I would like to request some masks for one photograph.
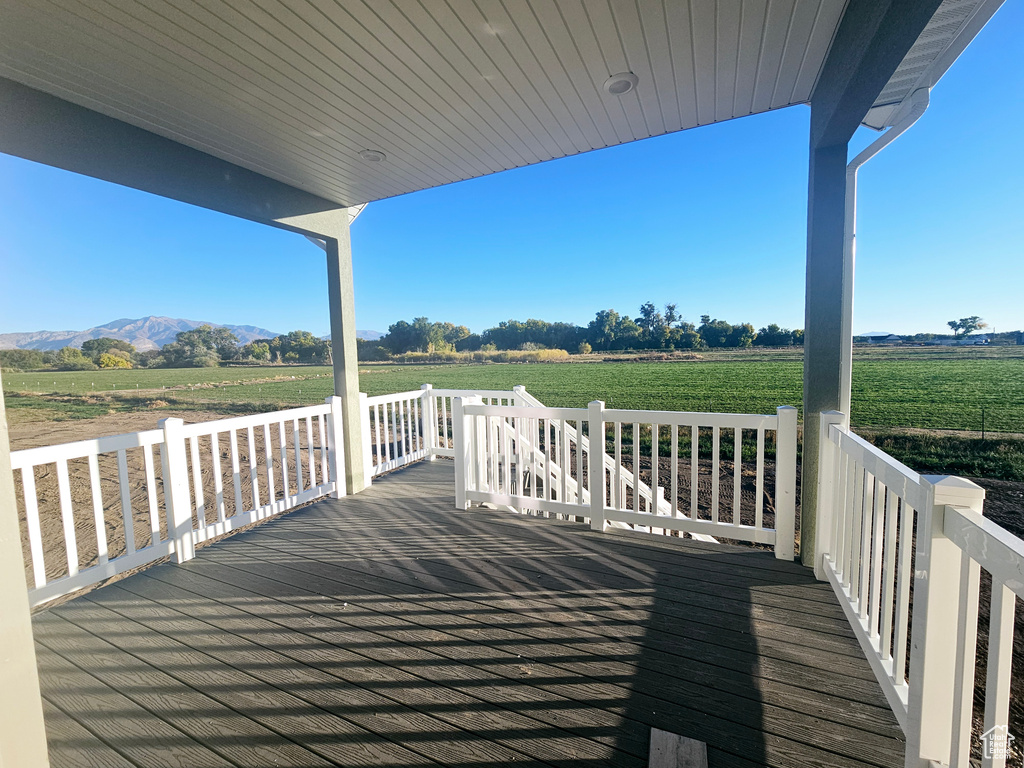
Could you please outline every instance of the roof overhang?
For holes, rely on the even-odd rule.
[[[367,0],[173,0],[2,0],[0,76],[176,142],[340,206],[349,206],[617,144],[808,102],[848,6],[837,0],[643,0],[597,0],[458,3],[374,2]],[[986,0],[945,0],[867,115],[868,124],[883,128],[913,90],[936,81],[1000,3]],[[619,96],[604,89],[610,75],[634,72],[637,88]],[[383,152],[384,160],[367,159],[365,149]]]

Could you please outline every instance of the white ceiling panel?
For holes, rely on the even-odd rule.
[[[0,0],[0,74],[175,140],[344,205],[352,205],[638,139],[808,101],[845,5],[839,0],[335,0]],[[602,89],[608,76],[630,71],[639,78],[637,89],[617,97]],[[384,152],[384,162],[370,163],[359,156],[366,148]],[[908,61],[907,82],[917,74]]]

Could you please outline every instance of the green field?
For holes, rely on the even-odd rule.
[[[784,355],[734,355],[695,361],[663,362],[591,362],[564,364],[361,365],[361,390],[373,395],[418,388],[425,381],[444,388],[508,389],[519,383],[548,405],[581,407],[593,399],[603,399],[609,407],[644,409],[768,413],[778,406],[802,404],[802,364],[791,352]],[[1024,355],[1015,347],[1003,352],[880,350],[857,354],[854,365],[852,422],[858,427],[981,430],[983,408],[986,430],[997,432],[1024,432]],[[66,417],[89,417],[94,411],[121,410],[158,401],[174,408],[202,408],[205,404],[218,411],[266,410],[285,405],[322,402],[333,390],[329,367],[265,367],[4,374],[9,408],[55,409]]]

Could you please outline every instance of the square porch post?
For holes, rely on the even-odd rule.
[[[342,438],[344,449],[346,486],[349,493],[357,493],[365,489],[368,483],[364,468],[362,422],[360,407],[353,276],[348,214],[346,209],[343,216],[333,218],[332,236],[326,238],[326,252],[335,395],[340,397],[344,428]]]
[[[49,766],[48,753],[35,653],[14,486],[3,394],[0,385],[0,585],[0,653],[0,721],[0,766]]]

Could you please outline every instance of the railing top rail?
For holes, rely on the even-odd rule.
[[[925,489],[920,475],[911,469],[861,437],[838,425],[834,424],[829,427],[829,439],[845,453],[849,455],[889,489],[904,499],[915,509],[921,510],[927,502]]]
[[[158,444],[163,440],[163,433],[161,429],[150,430],[109,436],[66,443],[19,450],[11,453],[12,470],[22,469],[27,467],[139,447]]]
[[[401,392],[366,397],[366,404],[370,406],[375,405],[389,404],[397,401],[419,398],[424,394],[425,390],[418,389]]]
[[[326,404],[316,405],[242,416],[218,420],[188,424],[183,427],[182,433],[185,438],[204,436],[227,431],[241,429],[314,416],[329,414],[330,406]]]
[[[773,429],[778,427],[778,416],[774,414],[739,414],[635,410],[607,409],[603,413],[605,420],[611,422],[625,422],[654,423],[665,425],[715,427],[754,429],[762,428]]]
[[[523,406],[512,406],[490,405],[471,403],[465,403],[463,407],[465,415],[492,415],[508,417],[575,420],[586,419],[588,415],[588,409]]]
[[[451,389],[431,388],[429,392],[431,396],[440,397],[462,397],[475,396],[493,398],[505,398],[520,397],[519,393],[509,390],[456,389]],[[418,391],[421,395],[423,391]]]
[[[944,507],[943,533],[969,556],[995,577],[1002,581],[1019,597],[1024,598],[1024,541],[972,509],[965,507],[948,505]]]

